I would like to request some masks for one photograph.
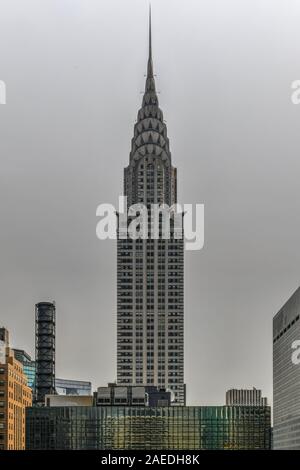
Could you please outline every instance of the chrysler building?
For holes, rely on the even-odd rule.
[[[152,385],[172,391],[173,405],[185,405],[184,364],[184,238],[174,238],[174,224],[171,220],[170,239],[161,237],[161,225],[158,239],[144,238],[133,239],[120,237],[120,221],[118,227],[117,260],[117,385]],[[158,101],[153,70],[151,28],[151,11],[149,17],[149,47],[147,73],[142,105],[138,112],[137,120],[135,124],[128,166],[124,170],[124,194],[127,198],[127,205],[144,204],[149,210],[153,204],[167,204],[171,206],[177,202],[177,170],[172,165],[167,128]],[[148,223],[150,227],[153,221],[149,212]]]

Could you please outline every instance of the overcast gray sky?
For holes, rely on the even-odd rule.
[[[202,251],[185,253],[185,373],[189,404],[223,404],[225,390],[232,387],[259,387],[270,398],[272,393],[272,317],[300,283],[300,220],[299,149],[300,107],[291,103],[291,81],[300,78],[300,1],[266,0],[152,0],[154,65],[160,102],[168,126],[173,162],[178,169],[179,202],[205,204],[205,246]],[[0,322],[10,330],[13,345],[34,354],[34,305],[37,301],[54,299],[57,304],[57,377],[92,380],[94,388],[116,378],[116,242],[96,239],[96,206],[102,202],[116,203],[122,189],[123,167],[127,165],[134,122],[141,102],[147,55],[148,1],[139,0],[0,0],[0,78],[7,84],[7,105],[0,105],[0,299]]]

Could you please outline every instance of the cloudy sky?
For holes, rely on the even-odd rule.
[[[202,251],[185,253],[185,373],[189,404],[223,404],[226,388],[257,386],[270,398],[272,394],[272,317],[299,285],[300,257],[300,181],[300,107],[291,103],[291,82],[300,78],[300,1],[268,0],[152,0],[153,55],[159,98],[167,123],[174,166],[178,168],[179,202],[205,204],[205,246]],[[57,305],[57,377],[92,380],[94,388],[116,378],[116,245],[114,241],[99,241],[96,237],[96,206],[103,202],[116,203],[122,190],[123,167],[127,165],[134,122],[140,105],[146,70],[148,1],[142,0],[0,0],[0,77],[7,85],[7,105],[0,105],[0,322],[10,330],[12,345],[34,353],[34,303],[43,300],[55,300]]]

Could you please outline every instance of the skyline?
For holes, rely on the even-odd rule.
[[[224,398],[226,389],[255,386],[271,399],[272,318],[299,284],[299,253],[296,248],[300,229],[296,219],[298,187],[297,135],[300,109],[290,103],[290,82],[297,78],[298,68],[292,65],[285,74],[275,57],[268,57],[268,65],[280,78],[270,91],[270,73],[265,66],[259,74],[243,61],[243,48],[234,47],[231,59],[238,57],[245,69],[237,70],[227,65],[218,40],[209,45],[214,33],[228,46],[233,44],[225,37],[231,28],[210,22],[207,29],[202,28],[195,45],[189,43],[189,30],[183,29],[187,37],[176,37],[180,17],[171,8],[166,22],[165,7],[152,1],[154,49],[159,97],[167,121],[174,165],[180,168],[179,197],[184,202],[204,202],[206,206],[206,233],[204,249],[196,254],[185,253],[185,346],[187,402],[195,404],[218,404]],[[4,221],[0,241],[6,248],[1,270],[3,314],[0,321],[11,331],[11,344],[34,353],[34,303],[54,299],[57,305],[57,376],[91,380],[94,387],[116,379],[116,242],[100,242],[95,235],[96,220],[95,211],[99,202],[114,202],[121,192],[122,169],[128,160],[129,147],[136,110],[140,103],[146,57],[146,33],[147,5],[132,1],[128,10],[139,16],[133,27],[128,14],[118,1],[120,14],[114,15],[108,3],[86,7],[87,18],[91,21],[93,13],[98,13],[83,48],[79,38],[71,37],[75,44],[58,29],[64,52],[71,51],[71,61],[62,69],[61,80],[54,89],[47,90],[47,84],[55,85],[49,67],[40,73],[37,90],[31,82],[31,67],[22,84],[13,77],[19,65],[4,55],[4,70],[12,78],[6,79],[8,92],[7,105],[1,109],[5,139],[1,177],[1,204]],[[115,30],[104,29],[111,39],[118,28],[131,33],[110,45],[115,54],[105,53],[97,25],[103,11],[110,13]],[[194,26],[192,10],[203,27],[208,17],[212,20],[212,10],[205,1],[201,7],[190,1],[192,9],[185,24]],[[65,55],[57,56],[59,43],[49,44],[50,64],[62,66]],[[282,60],[288,44],[295,46],[296,20],[295,26],[279,51]],[[248,97],[243,94],[252,79],[257,87]],[[269,120],[271,113],[279,135],[274,137]],[[93,92],[86,96],[86,85],[80,82],[86,76]],[[24,121],[29,105],[33,105],[32,121]],[[76,34],[76,13],[67,25]],[[225,82],[225,97],[218,86],[220,76]],[[250,28],[258,2],[252,2],[256,7],[250,8]],[[195,68],[195,53],[200,47],[199,68]],[[31,41],[32,60],[39,57]],[[106,162],[107,158],[114,163],[111,174]],[[189,55],[182,54],[187,43],[191,47]],[[251,46],[246,33],[241,44]],[[117,127],[121,142],[112,138]],[[14,136],[21,136],[21,148],[14,141]],[[18,296],[14,296],[14,283],[18,286]],[[26,207],[20,215],[20,200]],[[5,29],[0,34],[1,40],[8,33]],[[267,52],[271,44],[262,41]],[[239,139],[233,143],[234,129]],[[85,55],[91,47],[94,56]],[[53,201],[53,189],[59,196]],[[12,102],[12,88],[17,94]],[[279,132],[284,123],[284,137]],[[46,184],[45,174],[52,176]],[[102,68],[95,66],[96,57]],[[39,119],[42,127],[36,132]],[[126,61],[120,63],[125,51]],[[286,111],[279,117],[278,109]],[[42,139],[32,142],[32,136]],[[200,67],[205,60],[207,69]],[[11,230],[14,222],[18,231]],[[245,165],[249,179],[244,176]],[[87,349],[81,352],[80,343]],[[74,322],[74,311],[79,324]],[[100,78],[105,86],[99,87]]]

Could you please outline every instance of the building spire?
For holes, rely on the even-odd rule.
[[[149,32],[148,57],[147,74],[146,78],[145,91],[143,99],[143,107],[151,105],[158,106],[158,100],[155,88],[155,82],[153,70],[152,51],[152,38],[151,15],[151,5],[149,5]]]
[[[149,78],[153,78],[153,70],[152,51],[152,37],[151,18],[151,3],[149,6],[149,49],[148,60],[147,77]]]

